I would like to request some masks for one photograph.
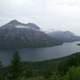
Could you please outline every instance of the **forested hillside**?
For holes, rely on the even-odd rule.
[[[39,80],[79,80],[80,78],[80,52],[74,54],[69,56],[57,59],[50,60],[39,62],[22,62],[18,52],[16,52],[13,56],[11,63],[11,65],[4,67],[4,64],[3,66],[1,61],[0,66],[0,80],[36,80],[34,79]],[[71,73],[71,77],[70,75]]]

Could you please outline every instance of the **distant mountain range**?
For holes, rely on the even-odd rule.
[[[28,48],[43,47],[52,46],[60,44],[62,44],[62,41],[59,40],[51,37],[44,33],[45,32],[40,31],[40,29],[36,24],[32,23],[25,24],[17,21],[18,20],[13,20],[8,23],[0,27],[0,48],[11,48],[9,49],[13,48],[12,49],[24,48]]]
[[[80,41],[80,36],[76,36],[76,35],[69,31],[55,31],[47,34],[49,35],[47,36],[50,36],[59,40],[63,42],[67,42]]]

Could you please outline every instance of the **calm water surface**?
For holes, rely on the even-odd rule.
[[[52,59],[61,57],[69,55],[76,52],[80,52],[80,46],[76,45],[79,43],[80,43],[80,42],[73,42],[71,43],[65,43],[62,45],[57,46],[53,47],[41,48],[34,48],[36,49],[28,48],[19,50],[19,52],[23,61],[39,61]],[[15,52],[15,50],[0,50],[0,60],[3,61],[3,64],[9,64],[12,57]]]

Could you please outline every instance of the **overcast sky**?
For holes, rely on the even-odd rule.
[[[64,30],[71,31],[79,35],[80,35],[80,0],[0,0],[0,25],[5,24],[7,22],[8,22],[13,19],[16,19],[20,21],[25,23],[32,22],[38,24],[42,29],[47,31],[50,30],[48,31],[52,30],[50,31],[55,30]]]

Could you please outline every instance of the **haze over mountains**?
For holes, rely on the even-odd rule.
[[[53,31],[55,32],[48,33],[48,35],[59,40],[63,42],[67,42],[80,41],[80,36],[77,36],[73,33],[69,31]]]
[[[8,23],[0,27],[0,48],[11,48],[9,49],[13,48],[11,49],[27,48],[32,48],[47,47],[57,45],[59,45],[65,42],[79,41],[80,39],[80,37],[73,34],[72,32],[66,31],[62,32],[64,31],[55,31],[48,34],[47,34],[42,31],[41,30],[39,26],[33,23],[29,23],[25,24],[20,22],[16,20],[13,20]]]
[[[55,45],[62,44],[62,41],[60,41],[57,39],[51,37],[44,33],[45,32],[40,31],[40,29],[36,24],[32,23],[25,24],[17,21],[18,20],[13,20],[8,23],[0,27],[0,48],[13,48],[11,49],[16,48],[16,49],[21,48],[29,48],[42,47],[51,46]]]

